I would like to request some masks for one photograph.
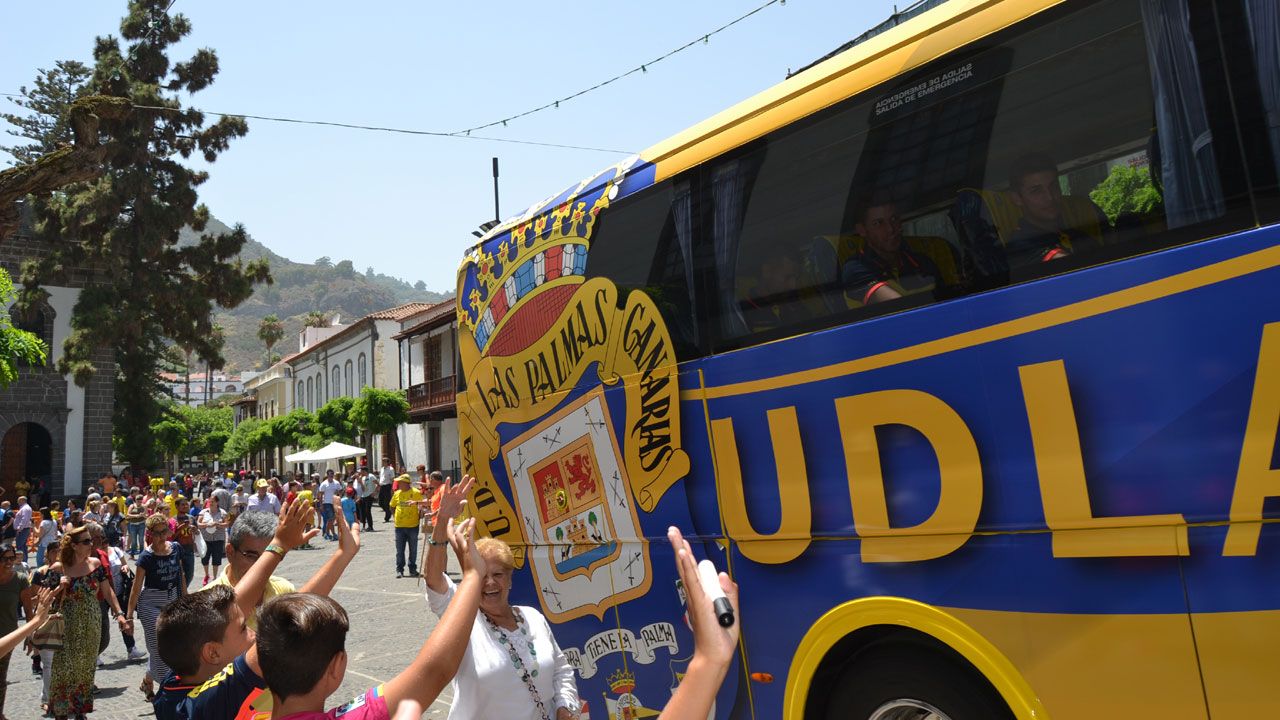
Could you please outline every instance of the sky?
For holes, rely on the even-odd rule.
[[[666,0],[545,6],[527,2],[389,2],[370,4],[316,0],[307,4],[242,0],[176,0],[170,13],[186,15],[194,29],[170,54],[171,63],[186,59],[199,47],[213,48],[221,68],[214,85],[190,97],[187,104],[209,111],[450,132],[502,119],[586,88],[645,63],[647,69],[551,109],[472,135],[608,149],[603,152],[249,120],[249,132],[211,165],[190,161],[211,174],[198,192],[215,217],[228,224],[242,223],[253,238],[292,261],[310,262],[324,256],[410,281],[423,280],[431,291],[453,293],[458,265],[479,224],[494,217],[492,157],[500,158],[500,209],[503,220],[594,173],[784,80],[788,70],[805,66],[890,16],[895,5],[887,0],[785,0],[657,64],[648,62],[761,6],[767,0]],[[6,3],[0,35],[0,93],[15,93],[58,59],[90,63],[95,36],[117,35],[125,0],[41,0],[35,3]],[[6,113],[18,109],[1,96]],[[0,168],[13,160],[0,152]]]

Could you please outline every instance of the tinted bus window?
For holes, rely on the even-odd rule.
[[[619,307],[624,306],[628,292],[639,291],[648,294],[664,317],[680,361],[698,356],[701,337],[694,294],[694,241],[698,224],[694,193],[687,183],[664,183],[623,199],[598,217],[585,270],[586,277],[605,277],[613,281],[619,290]]]
[[[1197,3],[1115,0],[1059,8],[788,127],[704,168],[702,200],[714,210],[707,237],[716,257],[715,347],[730,349],[1079,268],[1247,227],[1254,223],[1230,103],[1223,97],[1226,77],[1212,15]]]

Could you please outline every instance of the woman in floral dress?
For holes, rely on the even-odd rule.
[[[63,647],[54,655],[49,702],[50,710],[57,719],[82,718],[93,710],[92,690],[101,632],[101,612],[98,600],[99,585],[123,632],[131,631],[131,623],[124,618],[105,569],[92,551],[92,540],[87,528],[82,526],[66,533],[59,546],[59,561],[52,564],[44,579],[45,584],[57,588],[64,621]]]

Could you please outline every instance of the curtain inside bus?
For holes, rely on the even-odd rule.
[[[1186,3],[1161,0],[1142,0],[1141,5],[1155,100],[1156,129],[1160,162],[1156,169],[1162,188],[1168,227],[1175,228],[1221,216],[1226,210],[1214,155],[1213,138],[1205,105]]]
[[[1280,176],[1280,4],[1273,0],[1245,0],[1245,10],[1250,30],[1250,38],[1258,75],[1261,101],[1265,112],[1267,129],[1271,145],[1272,157],[1277,175]]]
[[[747,333],[747,324],[738,305],[736,279],[739,239],[745,198],[744,193],[747,183],[747,170],[742,162],[733,160],[716,167],[712,174],[713,227],[717,277],[720,289],[718,302],[721,321],[720,331],[727,337],[737,337]]]

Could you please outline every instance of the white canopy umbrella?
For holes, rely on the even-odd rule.
[[[290,463],[307,462],[312,460],[314,453],[308,449],[303,449],[301,451],[285,456],[285,461]]]
[[[305,458],[305,462],[321,462],[366,454],[366,450],[362,448],[338,442],[334,442],[312,453],[309,457]]]

